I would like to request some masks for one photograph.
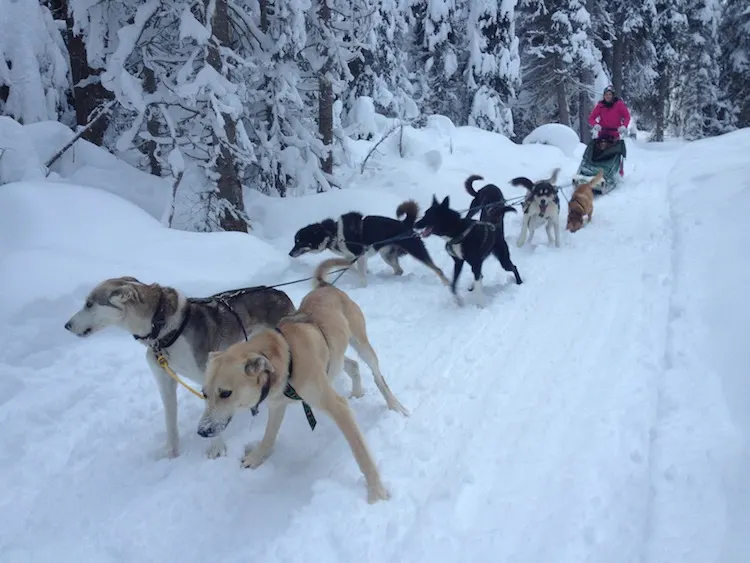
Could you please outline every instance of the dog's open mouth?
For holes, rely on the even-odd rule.
[[[425,227],[421,232],[421,236],[424,238],[429,237],[431,234],[433,230],[433,228],[431,227]]]
[[[81,334],[81,336],[87,336],[91,334],[92,333],[92,329],[90,328],[86,328]]]

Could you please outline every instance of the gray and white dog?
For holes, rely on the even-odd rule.
[[[66,329],[78,336],[85,337],[110,326],[117,326],[131,333],[136,340],[147,346],[146,360],[156,379],[164,407],[167,436],[167,456],[173,458],[179,456],[179,437],[177,425],[177,383],[158,365],[156,352],[160,351],[167,359],[172,370],[202,386],[209,352],[222,350],[239,341],[247,339],[257,329],[268,326],[274,327],[282,317],[292,313],[296,309],[289,297],[282,291],[264,286],[253,287],[224,292],[205,298],[188,298],[176,289],[156,284],[144,284],[135,278],[128,276],[104,280],[88,294],[84,305],[65,325]],[[219,437],[212,440],[207,454],[211,459],[227,453],[224,441]]]
[[[556,247],[560,247],[560,227],[559,223],[560,207],[559,193],[556,184],[560,168],[556,168],[549,179],[532,182],[528,177],[520,177],[514,178],[510,181],[510,185],[526,187],[528,192],[522,204],[523,212],[522,228],[516,246],[521,247],[526,241],[528,233],[528,242],[531,243],[536,229],[544,224],[550,245],[554,242]]]

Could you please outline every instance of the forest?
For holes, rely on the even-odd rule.
[[[457,126],[471,126],[500,134],[518,142],[543,123],[561,123],[574,129],[584,143],[591,138],[586,118],[608,83],[628,105],[640,131],[648,131],[653,142],[676,136],[690,141],[750,126],[750,4],[740,0],[73,0],[0,0],[0,114],[25,124],[49,120],[58,121],[142,171],[170,180],[176,197],[190,198],[192,212],[180,218],[176,228],[201,231],[227,230],[247,232],[252,227],[243,207],[244,187],[282,198],[340,188],[339,169],[348,166],[347,139],[371,139],[373,115],[391,120],[393,132],[403,125],[419,127],[429,115],[443,115]]]

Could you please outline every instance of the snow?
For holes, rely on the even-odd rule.
[[[143,172],[116,158],[106,150],[83,139],[79,139],[50,167],[48,180],[98,188],[128,200],[148,212],[153,218],[160,219],[171,198],[171,185],[169,181]],[[22,126],[10,118],[0,116],[0,152],[7,147],[6,157],[0,157],[0,184],[28,179],[42,179],[45,175],[44,163],[48,161],[74,137],[75,133],[59,122],[45,121]]]
[[[557,123],[548,123],[540,126],[536,128],[523,139],[522,144],[532,144],[536,143],[545,144],[557,147],[568,157],[574,157],[576,153],[585,149],[580,141],[577,133],[571,128],[565,125]]]
[[[750,509],[748,383],[742,350],[749,307],[742,297],[750,277],[745,258],[750,236],[744,219],[750,210],[750,130],[697,142],[644,143],[629,139],[623,186],[595,201],[594,221],[576,234],[564,232],[562,248],[548,247],[544,233],[522,249],[515,246],[522,218],[508,214],[505,233],[524,284],[517,287],[493,260],[484,269],[488,306],[458,308],[434,274],[407,256],[399,278],[377,257],[370,261],[369,286],[359,287],[355,274],[345,274],[337,284],[362,306],[372,342],[392,391],[412,413],[408,419],[388,411],[362,363],[366,396],[350,403],[393,499],[371,506],[366,503],[364,481],[342,436],[324,414],[312,435],[301,411],[289,411],[273,455],[257,471],[240,468],[243,445],[259,441],[267,414],[237,416],[227,430],[228,456],[210,461],[195,428],[203,406],[189,392],[178,392],[182,456],[170,461],[157,455],[165,440],[161,402],[138,343],[114,328],[82,341],[62,329],[91,287],[105,277],[127,275],[174,286],[191,295],[306,278],[323,256],[287,257],[298,227],[351,209],[393,216],[399,202],[412,197],[425,209],[433,195],[450,195],[453,208],[466,209],[470,202],[462,181],[474,172],[501,187],[508,199],[524,192],[507,184],[514,175],[543,178],[560,165],[562,186],[567,185],[579,162],[559,145],[515,144],[499,135],[434,119],[427,130],[409,130],[410,156],[399,157],[398,141],[382,143],[363,173],[351,176],[345,189],[295,198],[248,197],[248,212],[257,226],[252,233],[197,234],[165,229],[151,212],[101,188],[35,178],[4,185],[0,191],[0,272],[6,289],[0,298],[0,324],[4,345],[0,355],[0,418],[3,428],[0,548],[4,561],[127,561],[437,561],[741,563],[749,550]],[[450,275],[451,262],[438,239],[425,240],[437,264]],[[310,287],[306,282],[282,287],[297,304]],[[352,142],[354,160],[362,160],[376,140]],[[440,169],[430,168],[424,154],[440,154]],[[349,380],[341,376],[334,386],[347,393]],[[466,272],[459,284],[464,295],[470,280]]]

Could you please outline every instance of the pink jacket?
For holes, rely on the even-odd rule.
[[[611,107],[606,106],[602,100],[598,102],[592,111],[587,121],[592,127],[598,123],[602,128],[602,133],[607,133],[619,137],[616,130],[621,126],[628,127],[631,117],[628,109],[624,102],[619,98],[614,101]]]

